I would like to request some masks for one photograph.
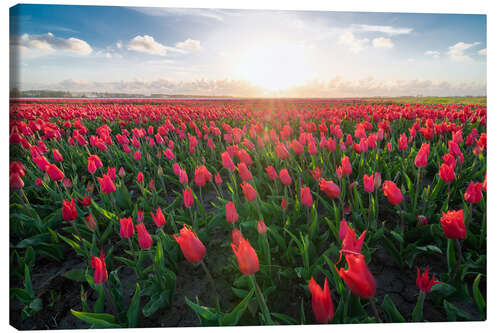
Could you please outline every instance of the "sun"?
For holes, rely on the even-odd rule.
[[[265,45],[251,48],[242,55],[239,68],[243,79],[263,88],[272,91],[277,91],[303,84],[310,78],[310,72],[308,71],[307,58],[305,53],[300,46],[294,45],[274,44],[276,45]]]

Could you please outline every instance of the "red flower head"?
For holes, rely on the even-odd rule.
[[[26,173],[26,169],[22,162],[17,161],[13,161],[12,163],[11,161],[9,168],[9,172],[10,174],[17,173],[20,177],[24,177]]]
[[[485,171],[485,175],[484,180],[482,184],[482,190],[485,192],[487,192],[487,174]]]
[[[63,220],[68,221],[72,221],[76,219],[78,215],[74,199],[73,197],[70,203],[69,200],[63,200],[62,205],[63,205],[62,210],[62,214]]]
[[[242,162],[237,164],[239,174],[242,181],[249,181],[252,179],[252,175],[247,166],[245,163]]]
[[[289,153],[287,149],[283,143],[282,142],[278,142],[275,147],[276,153],[277,156],[281,159],[288,159],[289,157]]]
[[[192,230],[188,229],[184,226],[180,231],[180,236],[172,235],[179,245],[182,251],[185,258],[189,261],[193,263],[197,263],[202,260],[206,253],[206,249],[202,242],[198,238]]]
[[[233,229],[232,234],[232,241],[237,247],[239,244],[239,242],[242,237],[243,239],[243,237],[239,229]]]
[[[226,221],[230,223],[235,223],[238,219],[238,214],[235,206],[233,202],[229,201],[225,206],[226,212]]]
[[[440,220],[443,231],[446,237],[450,239],[462,239],[466,238],[466,230],[464,222],[464,212],[462,208],[461,210],[455,211],[442,212],[442,216]]]
[[[50,177],[54,182],[58,181],[63,180],[65,176],[63,172],[54,164],[50,164],[46,167],[46,171]]]
[[[439,173],[440,178],[445,182],[451,182],[454,180],[455,176],[454,170],[453,166],[451,166],[445,163],[443,163],[440,168]]]
[[[371,193],[374,192],[374,177],[373,175],[369,176],[365,174],[364,177],[364,189],[367,193]]]
[[[221,153],[222,164],[224,168],[228,169],[230,171],[235,171],[236,168],[231,157],[227,151]]]
[[[348,156],[344,156],[341,160],[342,170],[342,174],[345,175],[350,175],[352,172],[351,164],[350,163],[349,158]]]
[[[123,238],[131,238],[134,234],[135,233],[134,229],[134,225],[131,217],[127,217],[129,218],[122,218],[120,221],[120,236]]]
[[[214,175],[214,180],[217,185],[221,185],[222,183],[223,182],[221,177],[219,173],[216,173],[215,177]]]
[[[86,196],[81,200],[77,199],[78,201],[81,205],[86,207],[90,206],[92,197],[91,196],[91,195],[87,196]]]
[[[188,179],[187,172],[185,170],[181,169],[179,171],[179,180],[180,184],[187,184],[189,180]]]
[[[257,197],[257,193],[253,187],[252,186],[252,185],[245,181],[240,185],[247,201],[251,202],[255,200]]]
[[[212,179],[212,175],[204,165],[201,166],[195,169],[195,184],[200,187],[201,187],[205,186],[207,182],[208,182]]]
[[[392,152],[393,148],[392,143],[390,142],[388,142],[386,146],[387,146],[387,148],[388,152]]]
[[[248,241],[242,237],[239,240],[239,244],[232,243],[231,246],[236,257],[240,270],[243,275],[250,275],[256,273],[259,269],[259,260],[257,255],[254,249]]]
[[[335,267],[339,275],[345,282],[350,289],[352,293],[361,298],[370,298],[374,296],[376,291],[376,282],[365,262],[363,254],[346,254],[345,256],[348,266],[348,271],[343,268],[339,270]]]
[[[98,155],[90,155],[88,158],[88,168],[89,172],[93,174],[96,170],[102,167],[103,165]]]
[[[122,167],[121,166],[118,173],[120,177],[124,177],[126,173],[125,172],[124,168]]]
[[[92,215],[89,213],[85,220],[86,226],[87,226],[89,230],[93,231],[95,230],[97,226],[95,221]]]
[[[157,207],[156,213],[156,217],[151,211],[150,213],[156,226],[159,228],[161,228],[166,222],[165,217],[160,207]]]
[[[328,181],[322,178],[319,183],[320,187],[320,190],[325,193],[328,197],[333,198],[338,198],[340,194],[341,191],[338,185],[336,185],[333,181],[329,180]]]
[[[265,170],[267,173],[270,179],[273,180],[277,179],[278,176],[276,171],[273,166],[269,166],[265,168]]]
[[[338,166],[336,170],[336,175],[339,180],[342,179],[343,175],[342,171],[342,167],[340,166]]]
[[[415,166],[420,167],[425,167],[427,164],[428,157],[430,152],[430,144],[426,143],[422,143],[421,147],[415,158],[414,162]]]
[[[405,133],[401,134],[399,139],[398,142],[398,149],[403,150],[405,150],[407,147],[407,137]]]
[[[138,151],[134,152],[133,156],[135,160],[141,160],[141,152],[140,150],[136,150]]]
[[[358,253],[360,253],[363,245],[366,234],[366,230],[362,233],[358,239],[356,239],[356,235],[355,230],[351,228],[350,228],[346,223],[347,227],[345,230],[345,235],[342,241],[342,251]]]
[[[294,139],[291,144],[292,149],[297,155],[301,155],[304,151],[303,145],[295,139]]]
[[[350,228],[345,219],[342,219],[339,228],[339,239],[342,243],[346,235],[348,229],[350,229]]]
[[[321,168],[316,167],[314,170],[309,170],[310,173],[315,180],[318,181],[321,179],[321,174],[322,176],[323,169]]]
[[[265,224],[263,220],[257,222],[257,230],[259,234],[266,234],[267,230],[267,226]]]
[[[394,182],[386,180],[383,184],[382,187],[384,194],[387,198],[391,204],[396,205],[400,204],[403,200],[404,198],[401,191],[396,185]]]
[[[101,253],[100,257],[97,257],[91,256],[91,267],[95,270],[94,275],[94,282],[97,284],[101,284],[107,281],[108,279],[108,273],[106,269],[105,258],[102,250],[101,248]]]
[[[54,149],[52,150],[53,154],[53,158],[55,162],[61,162],[65,159],[63,157],[58,150],[59,149]]]
[[[63,182],[63,186],[67,188],[71,188],[72,186],[72,184],[71,179],[67,178],[65,178]]]
[[[112,167],[108,167],[107,174],[111,179],[114,182],[116,178],[116,168]]]
[[[143,223],[136,225],[138,241],[139,245],[141,249],[145,250],[149,249],[152,245],[152,239],[150,235],[147,231]]]
[[[304,206],[311,207],[313,204],[313,199],[310,190],[311,189],[307,186],[301,188],[301,202]]]
[[[144,180],[144,176],[142,172],[140,171],[139,171],[136,178],[137,182],[142,183]]]
[[[10,188],[13,189],[21,189],[24,187],[24,183],[21,177],[18,173],[11,173],[10,176],[9,181],[10,179]]]
[[[172,166],[174,174],[178,176],[179,176],[181,169],[178,163],[174,163]]]
[[[418,215],[417,218],[419,226],[423,226],[428,224],[429,223],[428,218],[423,215]]]
[[[416,284],[419,289],[423,292],[426,293],[430,291],[432,289],[433,285],[441,283],[440,281],[435,281],[435,274],[433,274],[432,279],[429,280],[429,269],[427,266],[422,276],[420,270],[417,266],[417,275]]]
[[[291,185],[292,181],[290,176],[287,170],[288,169],[281,169],[280,172],[280,179],[282,183],[282,184],[286,186]]]
[[[282,195],[281,208],[282,210],[286,210],[287,206],[287,202],[283,196]]]
[[[478,203],[481,201],[482,197],[482,184],[481,182],[473,183],[475,182],[470,182],[464,195],[464,199],[470,203]]]
[[[312,276],[308,285],[310,291],[312,295],[312,305],[313,311],[318,322],[326,324],[333,319],[334,315],[334,308],[329,287],[326,277],[325,277],[323,290],[316,282]]]
[[[186,208],[193,206],[194,202],[194,198],[192,192],[190,188],[187,188],[183,190],[184,204]]]
[[[98,177],[98,180],[100,184],[101,190],[101,191],[103,194],[107,194],[115,192],[116,190],[115,184],[113,182],[110,176],[106,174],[104,174],[103,177]]]

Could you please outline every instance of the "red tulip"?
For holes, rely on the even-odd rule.
[[[212,179],[212,175],[204,165],[201,166],[195,169],[195,184],[200,187],[201,187],[205,186],[207,182],[208,182]]]
[[[355,230],[351,228],[347,225],[347,227],[345,231],[345,235],[342,242],[342,251],[358,253],[360,253],[363,245],[366,234],[366,230],[362,233],[358,239],[356,239],[356,235]]]
[[[106,174],[110,177],[113,182],[115,181],[116,177],[116,168],[112,167],[108,167],[107,173]]]
[[[180,184],[187,184],[189,180],[188,179],[187,172],[185,170],[181,169],[179,171],[179,180]]]
[[[53,154],[53,157],[54,161],[58,162],[62,162],[64,159],[63,157],[58,150],[59,149],[54,149],[52,150]]]
[[[100,257],[97,257],[91,256],[91,268],[95,270],[94,275],[94,282],[97,284],[101,284],[107,281],[108,279],[108,273],[106,268],[105,259],[102,249],[101,248],[101,253]]]
[[[325,277],[323,290],[316,282],[312,276],[308,285],[310,291],[312,295],[312,305],[313,311],[318,322],[326,324],[333,319],[334,315],[334,308],[329,287],[326,277]]]
[[[250,275],[256,273],[259,269],[259,260],[256,253],[254,249],[248,241],[242,237],[239,240],[239,244],[232,243],[231,246],[236,257],[240,270],[243,275]]]
[[[35,164],[37,164],[38,168],[42,171],[45,171],[47,167],[50,164],[44,156],[37,156],[32,159]]]
[[[263,220],[257,222],[257,230],[259,234],[266,234],[267,230],[267,226],[265,224]]]
[[[344,239],[348,229],[350,229],[350,228],[345,219],[342,219],[339,228],[339,240],[342,242]]]
[[[339,275],[345,282],[353,294],[361,298],[370,298],[374,296],[376,291],[376,282],[365,262],[363,254],[346,254],[345,256],[348,266],[348,271],[343,268],[339,270],[335,267]]]
[[[147,231],[143,223],[136,225],[137,234],[138,240],[139,245],[141,249],[145,250],[149,249],[152,245],[152,238],[148,232]]]
[[[24,177],[26,173],[26,169],[22,162],[16,161],[12,161],[11,163],[10,161],[9,172],[10,174],[17,173],[20,177]]]
[[[42,179],[40,178],[36,178],[35,183],[36,186],[41,186],[42,184]],[[23,185],[24,187],[24,184]]]
[[[364,189],[367,193],[371,193],[374,192],[374,177],[373,175],[369,176],[365,174],[364,177]]]
[[[405,150],[407,147],[407,137],[405,133],[401,134],[399,139],[398,142],[398,149],[401,150]]]
[[[312,176],[316,181],[320,181],[323,170],[322,168],[317,167],[313,170],[309,170],[309,171]]]
[[[386,146],[387,146],[387,148],[388,152],[392,152],[393,148],[392,143],[390,142],[388,142]]]
[[[282,184],[286,186],[291,185],[292,181],[290,176],[287,170],[288,169],[281,169],[280,172],[280,179],[282,183]]]
[[[422,215],[418,215],[417,218],[419,225],[419,226],[423,226],[428,224],[429,223],[428,218]]]
[[[236,168],[231,157],[227,151],[221,153],[222,164],[224,168],[228,169],[230,171],[234,171]]]
[[[136,178],[137,182],[142,183],[144,180],[144,176],[142,172],[140,171],[139,171]]]
[[[444,155],[443,154],[442,159],[444,164],[446,164],[454,169],[455,169],[456,165],[456,161],[454,156],[449,153],[448,153]]]
[[[322,178],[320,181],[319,186],[320,184],[320,190],[325,193],[328,197],[333,198],[338,198],[340,194],[341,191],[338,185],[336,185],[333,181],[329,180],[328,181]]]
[[[278,142],[275,147],[276,153],[277,156],[281,159],[285,159],[289,158],[289,153],[285,146],[282,142]]]
[[[194,198],[192,192],[190,188],[187,188],[183,190],[184,204],[186,208],[188,208],[194,205]]]
[[[350,175],[352,172],[351,164],[350,163],[349,158],[348,156],[344,156],[341,160],[342,170],[342,175]]]
[[[95,221],[92,215],[89,213],[85,220],[86,226],[87,226],[89,230],[93,231],[95,230],[97,226]]]
[[[10,175],[10,188],[15,189],[21,189],[24,187],[24,183],[21,177],[18,173],[13,173],[11,174]]]
[[[125,175],[126,174],[124,168],[122,167],[120,167],[119,172],[118,171],[119,176],[123,178]]]
[[[238,219],[238,214],[235,206],[233,202],[229,201],[225,206],[226,212],[226,221],[230,223],[235,223]]]
[[[214,175],[214,180],[217,185],[221,185],[222,183],[223,182],[221,177],[219,173],[216,173],[215,177]]]
[[[430,291],[432,289],[433,285],[441,283],[440,281],[435,281],[435,274],[433,274],[432,279],[429,280],[429,269],[427,266],[422,276],[420,270],[417,266],[417,275],[416,284],[420,291],[426,293]]]
[[[388,199],[391,204],[396,205],[400,204],[403,200],[404,198],[401,191],[396,185],[394,182],[386,180],[383,184],[382,187],[384,194]]]
[[[156,213],[156,217],[151,211],[150,213],[156,226],[159,228],[161,228],[166,222],[165,217],[160,207],[157,207]]]
[[[63,205],[62,210],[62,214],[63,220],[68,221],[72,221],[76,219],[78,215],[74,199],[73,197],[70,203],[69,200],[63,200],[62,205]]]
[[[120,221],[120,236],[123,238],[131,238],[134,234],[135,233],[134,229],[134,225],[131,217],[127,217],[129,218],[122,218]]]
[[[342,169],[341,165],[340,167],[339,165],[336,170],[336,175],[339,180],[341,180],[343,176]]]
[[[442,216],[440,220],[443,231],[446,237],[450,239],[462,239],[466,238],[466,228],[464,222],[464,212],[462,208],[461,210],[455,211],[442,212]]]
[[[66,177],[63,181],[63,186],[67,188],[71,188],[72,186],[72,184],[71,179],[67,178]]]
[[[101,191],[103,194],[107,194],[115,192],[116,190],[115,184],[113,182],[110,176],[106,174],[104,174],[103,177],[98,177],[98,180],[100,184],[101,190]]]
[[[273,166],[269,166],[265,168],[265,170],[267,173],[270,179],[273,180],[277,179],[278,176],[276,171]]]
[[[486,194],[487,190],[487,174],[485,171],[485,175],[484,180],[482,184],[482,189]]]
[[[427,164],[428,157],[430,152],[430,144],[426,143],[422,143],[421,147],[415,158],[414,162],[415,166],[420,167],[425,167]]]
[[[287,202],[283,196],[282,195],[281,208],[282,210],[286,210],[287,206]]]
[[[90,171],[90,164],[93,163],[94,165],[93,167],[96,169],[103,167],[102,161],[100,159],[98,155],[91,155],[88,157],[89,173]],[[91,173],[93,173],[92,171]]]
[[[179,245],[182,251],[184,256],[189,262],[196,263],[200,262],[206,254],[206,249],[202,242],[198,239],[197,235],[191,230],[187,229],[185,225],[180,231],[180,236],[172,235]]]
[[[237,164],[239,174],[242,181],[249,181],[252,179],[252,175],[245,163],[242,162]]]
[[[304,186],[306,187],[301,188],[301,202],[304,206],[311,207],[313,204],[313,199],[311,194],[310,189],[308,186]]]
[[[240,185],[247,201],[251,202],[255,200],[257,197],[257,193],[253,187],[252,186],[252,185],[245,181]]]
[[[54,182],[58,181],[63,180],[65,176],[63,172],[54,164],[50,164],[46,167],[46,171],[50,177]]]
[[[232,234],[232,241],[237,247],[239,244],[239,242],[243,237],[239,229],[233,229]]]
[[[138,150],[133,154],[134,159],[138,161],[139,160],[141,160],[141,152],[142,151]]]
[[[481,201],[482,197],[482,184],[481,182],[473,183],[475,182],[470,182],[464,195],[464,198],[467,202],[472,203],[478,203]]]

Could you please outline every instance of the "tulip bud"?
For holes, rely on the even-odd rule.
[[[108,279],[108,273],[106,268],[105,259],[102,249],[101,250],[101,255],[102,256],[98,257],[91,256],[91,267],[95,270],[94,275],[94,282],[97,284],[101,284],[107,281]]]
[[[258,220],[257,226],[257,230],[259,234],[266,234],[267,230],[267,226],[265,224],[263,220],[259,221]]]
[[[226,210],[226,221],[230,223],[235,223],[238,219],[238,214],[236,210],[236,208],[233,202],[229,201],[225,206]]]
[[[190,188],[187,188],[183,190],[184,204],[186,208],[193,206],[194,202],[194,198]]]
[[[124,168],[122,167],[120,167],[119,172],[118,171],[119,176],[123,178],[125,175],[126,174]]]
[[[122,218],[120,221],[120,236],[123,238],[131,238],[133,235],[135,231],[134,232],[134,227],[131,216],[127,218]]]
[[[232,243],[231,246],[235,255],[237,259],[238,265],[242,274],[245,275],[250,275],[256,273],[259,269],[259,261],[256,252],[248,241],[242,237],[239,240],[239,244]]]
[[[141,223],[136,225],[136,226],[138,241],[140,248],[144,250],[151,248],[152,244],[152,238],[148,232],[147,231],[143,223]]]
[[[313,204],[313,199],[310,190],[311,189],[307,186],[301,188],[301,202],[304,206],[311,207]]]
[[[97,226],[95,221],[92,215],[89,213],[85,220],[86,226],[87,226],[89,230],[93,231],[95,230]]]

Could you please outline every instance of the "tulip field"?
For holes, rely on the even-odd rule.
[[[10,322],[16,329],[114,328],[185,326],[278,325],[471,321],[486,320],[486,121],[486,106],[470,104],[403,104],[359,100],[321,99],[105,100],[36,100],[24,99],[10,102]]]

